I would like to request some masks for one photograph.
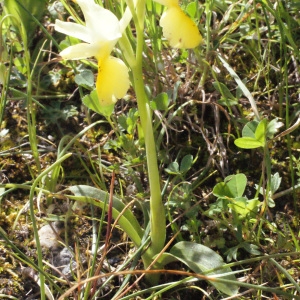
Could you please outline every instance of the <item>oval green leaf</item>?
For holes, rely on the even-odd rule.
[[[225,294],[231,296],[236,295],[238,291],[238,287],[236,284],[236,279],[232,272],[230,268],[225,266],[225,264],[221,256],[214,251],[207,247],[203,245],[191,242],[183,242],[178,243],[171,249],[170,254],[176,257],[180,261],[186,265],[197,274],[203,274],[209,276],[219,275],[212,281],[209,282],[213,285],[219,290]],[[218,282],[218,278],[229,280],[233,283],[226,283]]]
[[[247,149],[253,149],[261,147],[264,147],[264,145],[263,143],[259,141],[254,138],[248,137],[241,137],[243,138],[239,138],[234,141],[235,145],[240,148]]]

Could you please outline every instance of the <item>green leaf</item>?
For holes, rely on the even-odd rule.
[[[233,198],[242,197],[243,193],[244,193],[247,182],[247,177],[243,174],[235,174],[237,175],[233,175],[227,176],[224,180],[224,182],[219,183],[214,187],[213,192],[214,195],[220,198],[224,198],[228,197],[229,198]]]
[[[231,192],[226,184],[227,183],[222,182],[215,185],[215,187],[213,189],[213,195],[219,198],[234,198],[234,197],[231,193]]]
[[[181,173],[185,173],[186,172],[192,167],[193,163],[193,156],[189,154],[185,156],[184,156],[182,160],[181,161],[180,165],[180,169],[179,169]]]
[[[229,262],[233,260],[233,259],[236,260],[237,260],[237,257],[238,251],[240,247],[239,245],[228,249],[226,252],[227,256],[226,258],[227,262]]]
[[[169,98],[167,93],[163,92],[156,96],[150,103],[150,107],[154,110],[166,110],[168,108],[169,102]]]
[[[207,247],[203,245],[191,242],[183,242],[178,243],[171,249],[170,254],[186,265],[197,274],[203,274],[208,276],[221,275],[225,275],[219,278],[230,280],[233,282],[231,283],[224,283],[218,282],[218,278],[217,278],[209,282],[213,285],[219,290],[225,294],[231,296],[236,295],[238,291],[238,287],[235,283],[236,279],[234,275],[229,273],[233,272],[229,267],[225,267],[225,264],[221,256],[214,251]],[[218,268],[222,269],[214,270]]]
[[[131,108],[128,113],[128,116],[126,120],[127,126],[127,132],[130,134],[134,134],[134,130],[136,127],[137,122],[139,118],[139,113],[137,109],[138,108]]]
[[[51,17],[53,20],[58,19],[65,13],[64,7],[62,3],[57,1],[53,2],[55,3],[50,3],[48,7],[48,12],[50,13]]]
[[[26,65],[25,58],[21,57],[18,57],[14,58],[14,64],[16,68],[17,68],[20,73],[25,74],[26,74],[27,70]]]
[[[65,39],[60,42],[59,46],[61,50],[63,50],[70,46],[75,45],[81,42],[80,41],[80,40],[76,38],[70,36],[66,36]]]
[[[226,85],[220,82],[217,81],[212,83],[214,87],[222,96],[218,101],[219,104],[225,106],[229,107],[238,104],[237,98],[235,97],[234,96],[227,87]]]
[[[233,77],[237,84],[240,89],[243,93],[248,99],[251,105],[253,111],[257,119],[261,119],[260,118],[255,100],[254,99],[248,88],[247,88],[245,84],[239,77],[229,64],[223,59],[221,55],[218,55],[218,57],[223,64],[223,65],[228,71],[232,77]]]
[[[273,175],[271,175],[271,190],[272,196],[279,188],[281,183],[281,179],[283,178],[280,177],[278,172],[277,172]]]
[[[256,214],[261,203],[258,199],[252,199],[247,201],[247,205],[246,208],[250,214],[250,216],[255,217],[255,213]]]
[[[255,131],[255,139],[260,142],[261,142],[264,148],[265,145],[266,137],[267,121],[266,119],[262,119],[264,120],[260,121]]]
[[[49,106],[45,106],[42,110],[42,115],[46,122],[46,124],[57,124],[59,121],[61,119],[66,121],[69,117],[77,116],[78,112],[76,107],[72,105],[66,105],[65,107],[61,107],[61,102],[55,101],[53,101]]]
[[[75,82],[79,85],[85,87],[89,89],[92,87],[94,87],[94,75],[92,71],[90,70],[85,70],[75,76]]]
[[[275,201],[271,198],[268,198],[268,207],[273,208],[274,208],[276,204],[275,205]]]
[[[234,141],[235,145],[240,148],[247,149],[252,149],[262,147],[264,147],[264,143],[263,143],[259,141],[254,138],[248,137],[241,137],[243,138],[239,138]]]
[[[229,203],[228,206],[230,208],[242,217],[244,218],[249,212],[246,208],[247,202],[247,198],[243,197],[238,197],[240,198],[236,198]]]
[[[236,99],[232,99],[221,97],[222,98],[217,101],[218,103],[219,104],[223,106],[227,106],[228,107],[233,106],[238,104],[238,101]]]
[[[238,86],[237,85],[236,92],[236,98],[239,99],[242,97],[243,93],[242,89]],[[247,78],[244,78],[242,81],[244,85],[247,83]]]
[[[235,100],[236,104],[237,102],[237,101],[233,94],[230,91],[226,85],[220,82],[213,82],[213,85],[216,90],[220,93],[221,93],[224,98],[232,100]]]
[[[255,138],[255,131],[259,123],[260,122],[253,120],[255,121],[248,122],[244,127],[242,131],[242,136],[245,137],[250,137]]]
[[[207,212],[209,216],[213,216],[219,213],[225,212],[224,211],[228,208],[227,206],[229,201],[221,197],[217,199],[215,203],[210,204],[210,207]],[[218,195],[213,194],[216,196]]]
[[[140,225],[135,217],[129,208],[125,209],[124,203],[116,197],[113,197],[113,207],[112,212],[114,220],[118,218],[118,223],[123,230],[124,230],[137,248],[140,244],[143,236],[143,231]],[[67,190],[71,192],[75,195],[74,196],[70,195],[66,196],[70,199],[82,202],[86,204],[91,204],[107,210],[108,204],[109,195],[107,192],[100,190],[96,188],[85,185],[77,185],[69,187],[69,188],[63,192],[65,196]],[[107,205],[104,207],[105,200]]]
[[[260,253],[259,248],[257,245],[251,244],[244,242],[243,244],[242,242],[242,247],[249,253],[253,255],[261,255],[261,251]]]
[[[257,245],[247,243],[245,242],[241,242],[243,243],[239,243],[238,245],[227,250],[226,255],[227,253],[227,261],[237,260],[237,257],[238,251],[240,248],[244,248],[247,252],[253,255],[261,255],[261,253],[258,249],[260,248],[256,246]]]
[[[177,175],[180,174],[179,168],[179,164],[177,162],[173,162],[169,164],[167,168],[165,168],[165,171],[169,174]]]
[[[118,116],[117,120],[118,124],[123,128],[121,129],[127,130],[128,125],[127,123],[127,119],[126,115],[122,114],[119,116]]]
[[[109,106],[101,106],[99,102],[96,89],[94,89],[90,94],[83,97],[82,102],[90,109],[98,113],[107,117],[109,117],[113,112],[114,108],[114,104],[113,104]]]
[[[197,8],[197,4],[196,2],[192,2],[188,4],[186,8],[186,11],[189,16],[193,19],[196,17]]]
[[[245,175],[241,173],[242,174],[231,175],[227,176],[224,181],[228,187],[235,199],[237,197],[242,197],[242,196],[244,193],[247,182],[247,179]]]

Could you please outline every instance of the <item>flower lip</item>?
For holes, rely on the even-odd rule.
[[[191,49],[196,47],[200,44],[202,40],[202,36],[199,32],[197,25],[185,14],[179,6],[172,6],[165,11],[162,16],[160,20],[160,25],[163,29],[163,34],[173,48],[182,48]],[[174,21],[175,20],[178,22],[174,23]]]
[[[98,64],[98,75],[96,84],[96,88],[99,100],[102,106],[107,106],[112,104],[116,102],[118,98],[124,97],[130,85],[130,82],[128,73],[128,69],[124,62],[118,58],[110,56]]]

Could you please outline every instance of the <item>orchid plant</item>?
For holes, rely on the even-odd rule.
[[[235,276],[231,274],[230,268],[226,267],[221,257],[210,249],[202,245],[189,242],[180,242],[171,248],[169,252],[165,252],[166,244],[166,221],[164,204],[162,200],[156,148],[152,124],[152,115],[149,100],[145,92],[142,68],[142,57],[144,44],[145,0],[127,0],[127,6],[123,15],[120,20],[110,11],[97,4],[92,0],[77,0],[85,19],[85,25],[57,20],[55,24],[55,30],[67,35],[77,38],[85,42],[70,46],[59,53],[63,59],[80,59],[94,57],[98,60],[98,75],[96,81],[97,104],[93,100],[84,102],[88,107],[98,112],[104,107],[112,108],[118,99],[124,97],[131,84],[135,92],[146,151],[148,177],[150,188],[150,219],[149,230],[142,228],[133,214],[118,197],[113,198],[112,214],[137,248],[144,247],[141,255],[145,268],[160,269],[170,262],[178,260],[184,263],[196,273],[203,273],[211,278],[217,275],[222,278],[214,279],[210,282],[227,295],[233,295],[237,293],[237,286],[235,282]],[[201,35],[195,22],[186,15],[179,5],[178,0],[155,0],[160,4],[167,7],[162,15],[160,21],[164,37],[172,47],[191,49],[199,46],[202,40]],[[92,204],[108,210],[106,200],[109,194],[92,187],[78,184],[67,189],[73,194],[68,198]],[[135,26],[136,46],[134,51],[128,41],[126,34],[126,29],[132,19]],[[112,53],[118,42],[124,61],[119,58],[113,57]],[[148,276],[149,282],[156,283],[159,278],[156,274]],[[145,245],[148,235],[150,236],[150,243]],[[130,82],[129,72],[131,72],[133,80]]]

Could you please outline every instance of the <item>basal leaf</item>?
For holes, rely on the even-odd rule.
[[[214,251],[207,247],[203,245],[191,242],[179,242],[171,249],[170,254],[186,265],[192,270],[196,273],[205,275],[210,276],[218,275],[220,278],[229,280],[233,283],[224,283],[218,282],[218,278],[214,279],[214,281],[209,282],[216,287],[220,291],[230,296],[236,295],[238,291],[238,287],[236,284],[236,279],[234,275],[229,273],[233,271],[228,267],[224,267],[225,264],[221,256]],[[220,277],[219,275],[225,275]]]
[[[130,209],[125,209],[124,211],[125,206],[123,202],[116,197],[113,197],[113,211],[112,209],[113,218],[115,219],[119,218],[118,223],[122,229],[126,232],[129,237],[137,247],[139,246],[143,235],[143,231],[140,225]],[[88,204],[92,204],[101,208],[107,209],[107,207],[109,196],[107,192],[101,190],[90,186],[84,185],[76,185],[68,188],[67,191],[73,192],[74,196],[68,194],[68,198]],[[106,206],[104,207],[105,202],[106,202]]]

